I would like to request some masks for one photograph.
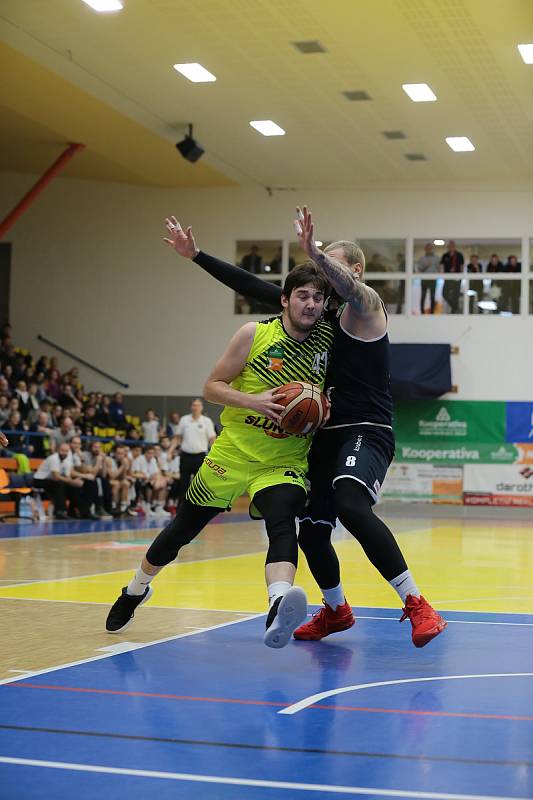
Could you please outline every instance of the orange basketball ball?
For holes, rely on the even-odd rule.
[[[292,434],[308,434],[315,431],[323,424],[327,411],[327,399],[318,386],[309,383],[294,381],[279,387],[278,391],[286,396],[276,401],[281,405],[286,406],[280,415],[280,427],[285,431]]]

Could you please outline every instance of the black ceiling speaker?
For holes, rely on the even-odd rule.
[[[181,141],[176,143],[176,147],[183,157],[190,162],[194,163],[203,155],[205,151],[197,141],[192,137],[193,127],[191,123],[189,126],[189,132]]]

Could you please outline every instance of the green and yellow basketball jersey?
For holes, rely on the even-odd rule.
[[[251,394],[257,394],[293,381],[313,383],[323,389],[328,361],[333,338],[333,330],[329,323],[321,321],[317,323],[303,342],[297,341],[286,333],[280,317],[258,323],[247,362],[242,372],[231,384],[237,390]],[[252,410],[227,406],[222,412],[221,421],[224,427],[222,435],[226,441],[238,448],[249,461],[258,461],[267,465],[291,464],[306,469],[306,460],[312,437],[287,434],[272,421]]]

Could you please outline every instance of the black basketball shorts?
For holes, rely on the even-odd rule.
[[[394,455],[395,443],[393,431],[387,428],[373,425],[361,424],[318,431],[313,440],[309,455],[309,472],[310,492],[307,507],[300,518],[328,524],[335,528],[337,515],[335,509],[335,482],[347,478],[355,481],[365,486],[374,504],[379,500],[379,493],[387,471]]]

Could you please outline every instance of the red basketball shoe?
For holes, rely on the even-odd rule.
[[[303,624],[294,631],[293,635],[296,640],[319,640],[333,633],[342,631],[348,629],[356,623],[350,606],[346,601],[334,611],[323,601],[323,608],[314,614],[309,622]]]
[[[416,647],[423,647],[447,627],[447,623],[432,607],[422,596],[418,597],[411,595],[407,595],[400,623],[409,618],[412,625],[412,641]]]

